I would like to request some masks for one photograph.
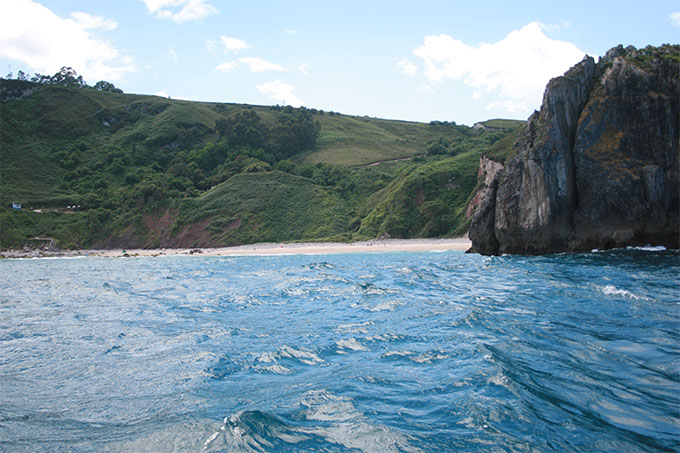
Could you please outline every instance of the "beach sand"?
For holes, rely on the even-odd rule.
[[[259,243],[232,247],[179,249],[180,248],[148,249],[127,249],[58,251],[54,252],[22,251],[5,251],[0,254],[7,258],[23,258],[57,256],[140,257],[148,257],[178,255],[211,256],[270,255],[293,254],[326,254],[380,252],[410,252],[455,250],[464,251],[470,249],[471,243],[467,238],[453,238],[449,239],[378,239],[349,243],[327,243],[323,242],[299,243]]]
[[[331,254],[344,253],[387,252],[409,251],[414,252],[423,251],[466,250],[470,248],[471,244],[467,238],[457,238],[453,239],[403,239],[370,240],[351,243],[260,243],[231,247],[211,248],[175,249],[142,249],[126,250],[127,255],[132,256],[190,255],[207,256],[271,255],[294,254]],[[109,257],[124,256],[122,250],[93,250],[85,252],[90,255]]]

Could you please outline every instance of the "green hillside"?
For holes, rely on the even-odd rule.
[[[348,166],[364,165],[386,160],[404,158],[427,154],[427,147],[429,143],[442,137],[450,141],[463,141],[468,128],[442,123],[429,124],[340,115],[322,115],[319,119],[321,127],[316,149],[299,157],[301,161],[312,164],[325,163]]]
[[[514,129],[522,125],[525,121],[518,120],[504,119],[492,119],[476,123],[476,125],[489,129],[493,130]]]
[[[180,101],[157,97],[16,80],[0,80],[0,248],[21,247],[35,237],[54,237],[60,247],[139,247],[228,245],[264,241],[321,240],[326,239],[347,240],[388,235],[403,237],[453,234],[465,228],[460,213],[476,181],[476,165],[480,154],[511,131],[474,129],[445,122],[419,123],[350,116],[310,109]],[[11,210],[12,202],[22,203],[24,210]],[[414,208],[405,202],[415,195],[418,200]]]
[[[467,222],[463,215],[467,201],[476,185],[480,153],[477,149],[457,156],[424,164],[400,176],[388,187],[378,203],[368,213],[362,223],[360,233],[370,236],[374,236],[386,233],[395,237],[434,237],[465,232]]]

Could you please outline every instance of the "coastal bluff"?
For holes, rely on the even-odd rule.
[[[586,251],[647,244],[678,248],[680,239],[679,131],[680,118],[680,45],[639,48],[617,46],[597,61],[587,56],[562,76],[552,79],[547,85],[540,110],[533,113],[520,131],[506,160],[498,163],[482,156],[480,163],[478,190],[469,207],[471,251],[487,255],[510,254],[539,254]]]

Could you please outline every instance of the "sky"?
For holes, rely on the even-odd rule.
[[[0,0],[0,73],[54,74],[63,66],[70,66],[91,85],[102,79],[111,82],[128,93],[153,94],[179,99],[270,105],[292,105],[356,115],[426,122],[437,120],[469,125],[491,118],[526,119],[540,104],[546,83],[580,61],[587,54],[596,58],[618,44],[640,47],[680,42],[680,2],[652,0],[493,1],[423,0],[417,1],[227,0]]]

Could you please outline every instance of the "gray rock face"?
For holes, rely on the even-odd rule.
[[[476,228],[469,230],[469,238],[476,246],[476,251],[483,254],[493,254],[498,249],[499,245],[494,233],[495,205],[495,201],[498,185],[499,176],[504,168],[502,164],[482,156],[478,173],[478,179],[481,183],[480,187],[469,203],[466,213],[467,218],[476,214]]]
[[[490,184],[483,184],[470,227],[471,251],[487,254],[517,253],[536,254],[650,244],[677,248],[680,237],[678,166],[680,103],[680,45],[638,50],[619,46],[609,51],[598,63],[588,56],[562,76],[551,80],[546,89],[540,111],[534,113],[521,131],[503,170],[497,173]]]

